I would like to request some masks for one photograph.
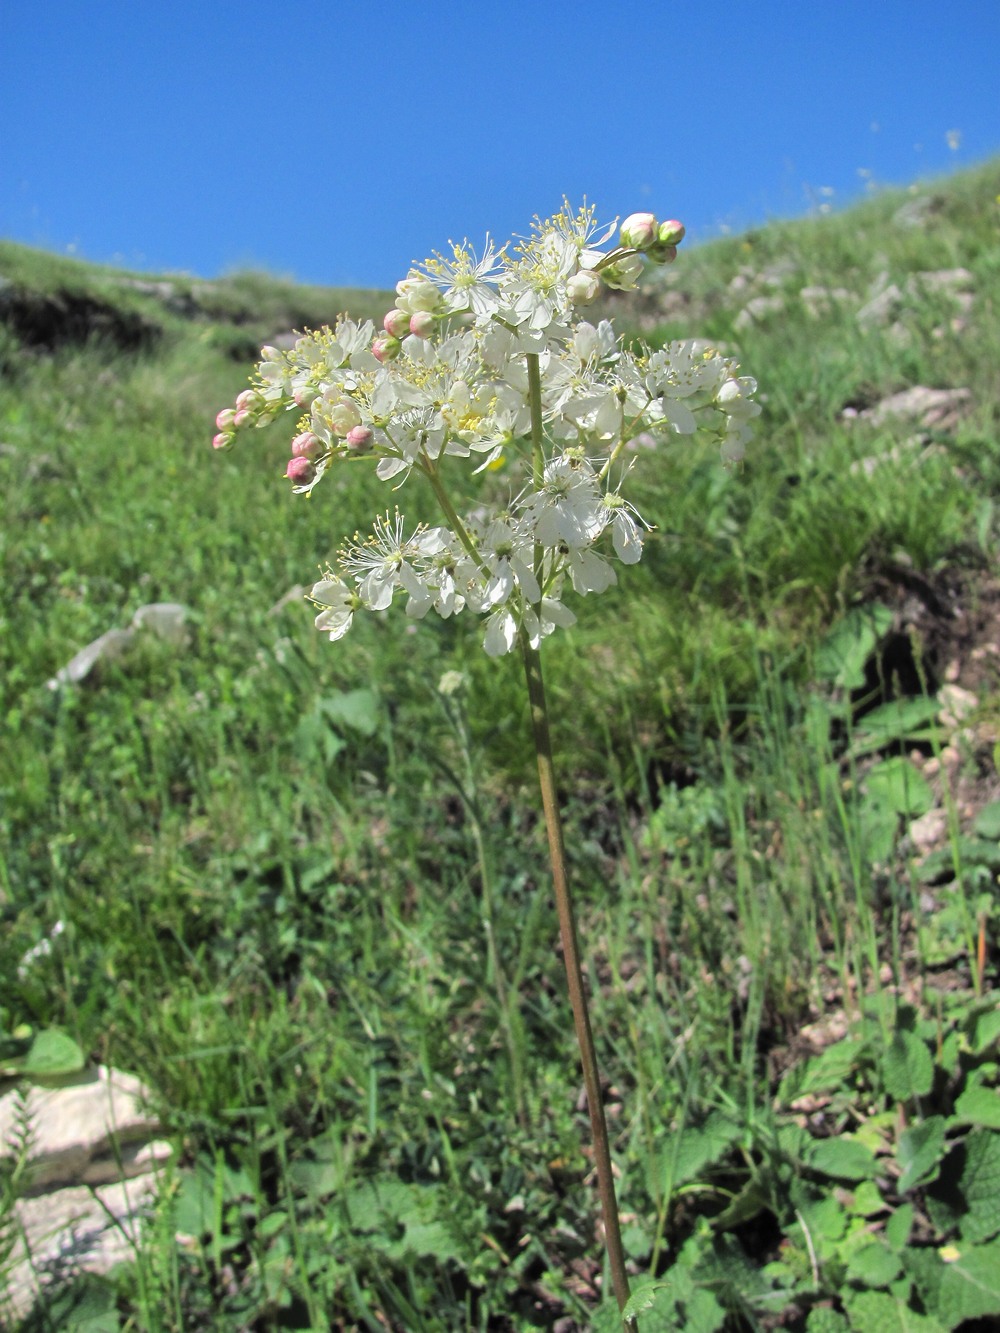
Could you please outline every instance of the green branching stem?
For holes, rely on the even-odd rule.
[[[533,486],[536,492],[541,490],[544,480],[544,441],[542,411],[541,380],[540,364],[538,354],[528,353],[526,357],[528,381],[531,429]]]
[[[630,1294],[624,1256],[601,1087],[578,944],[574,911],[569,889],[561,818],[555,783],[553,757],[540,654],[522,628],[520,646],[525,667],[534,740],[567,983],[581,1059],[612,1283],[619,1308],[624,1309]],[[629,1333],[637,1333],[638,1323],[633,1318],[623,1324]]]
[[[440,479],[437,468],[430,460],[420,459],[418,465],[430,484],[437,500],[449,524],[459,539],[463,547],[475,562],[482,572],[489,574],[479,550],[453,505]]]

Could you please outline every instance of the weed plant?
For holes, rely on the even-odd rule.
[[[446,622],[405,637],[370,617],[332,654],[293,587],[332,539],[329,502],[294,503],[272,483],[286,463],[280,428],[235,462],[201,459],[214,408],[243,388],[239,338],[332,317],[350,298],[303,296],[258,276],[224,285],[195,317],[75,264],[72,281],[160,327],[156,344],[128,352],[106,340],[34,351],[9,331],[0,347],[0,718],[0,1022],[67,1033],[87,1055],[143,1076],[179,1146],[131,1265],[51,1294],[24,1328],[257,1329],[505,1330],[615,1327],[593,1254],[593,1183],[575,1163],[583,1115],[571,1083],[576,1063],[553,952],[556,928],[525,757],[528,722],[516,665],[498,670]],[[552,645],[548,670],[584,932],[599,944],[589,977],[630,1260],[653,1281],[639,1292],[648,1328],[974,1329],[998,1317],[997,837],[989,807],[975,828],[953,807],[943,864],[919,867],[902,836],[927,794],[892,761],[945,744],[926,699],[942,682],[930,642],[916,648],[925,683],[905,692],[877,670],[907,589],[929,587],[944,604],[988,602],[998,480],[1000,167],[982,170],[808,222],[780,224],[692,251],[669,277],[689,312],[652,336],[704,334],[735,348],[767,392],[752,459],[735,475],[700,452],[665,454],[637,507],[663,517],[609,631],[604,606],[582,602],[577,626]],[[46,686],[78,649],[156,600],[188,606],[190,637],[183,651],[149,638],[75,687]],[[854,318],[882,272],[902,289],[913,274],[963,265],[975,298],[960,331],[944,294],[923,293],[898,338]],[[971,390],[971,412],[947,432],[841,417],[912,384]],[[734,277],[780,264],[785,313],[741,328]],[[50,296],[69,282],[63,263],[3,246],[0,273]],[[859,298],[815,320],[791,297],[805,284],[847,288]],[[376,493],[352,468],[335,481],[338,512],[369,513]],[[462,671],[478,705],[450,715],[434,687],[445,670]],[[980,744],[963,762],[989,788],[995,760]],[[980,710],[996,716],[995,677],[983,675]],[[894,220],[914,199],[927,201],[918,227]],[[62,922],[48,952],[21,961]],[[498,997],[491,948],[509,989]]]

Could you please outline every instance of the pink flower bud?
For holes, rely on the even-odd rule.
[[[304,408],[308,408],[314,402],[318,395],[317,390],[312,386],[304,385],[295,389],[293,393],[293,398],[297,406]]]
[[[353,451],[359,453],[367,452],[371,447],[374,436],[371,429],[361,424],[352,428],[345,438],[346,445]]]
[[[227,408],[218,412],[216,419],[216,425],[220,431],[228,431],[232,429],[236,413],[233,409]]]
[[[295,458],[314,459],[323,449],[322,443],[318,437],[309,430],[296,436],[292,442],[292,452]]]
[[[245,409],[239,409],[234,415],[232,424],[233,428],[237,430],[248,424],[252,421],[252,417],[251,412]]]
[[[249,411],[255,404],[256,400],[256,396],[253,390],[248,389],[241,392],[237,397],[235,401],[235,407],[238,413],[240,410]]]
[[[226,450],[232,447],[234,441],[231,433],[220,432],[213,437],[212,444],[213,448],[219,450]]]
[[[286,470],[286,477],[296,484],[308,484],[313,478],[315,474],[315,469],[313,465],[307,458],[299,456],[289,460]]]
[[[383,320],[383,328],[390,337],[403,338],[409,330],[410,317],[405,311],[394,308],[387,312]]]
[[[658,243],[665,246],[676,246],[682,241],[686,233],[684,225],[675,218],[659,224],[657,239]]]
[[[434,315],[425,311],[418,311],[409,320],[408,328],[410,333],[417,337],[424,339],[429,338],[433,330],[435,323]]]
[[[644,212],[632,214],[622,223],[620,235],[622,246],[642,251],[646,250],[658,240],[658,225],[657,220],[653,214]]]
[[[373,341],[371,349],[374,356],[382,363],[391,362],[397,358],[401,349],[401,341],[395,337],[389,336],[382,338],[377,338]]]

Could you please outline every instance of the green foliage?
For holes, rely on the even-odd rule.
[[[31,354],[0,324],[0,587],[0,989],[4,1002],[0,1076],[57,1075],[87,1056],[137,1071],[151,1086],[182,1151],[132,1261],[111,1278],[56,1293],[33,1327],[487,1330],[620,1326],[592,1260],[594,1196],[578,1143],[585,1129],[527,752],[522,682],[446,623],[401,635],[371,618],[335,649],[315,635],[299,586],[330,552],[331,505],[360,522],[375,497],[362,468],[344,467],[332,496],[296,503],[279,486],[287,441],[265,429],[238,460],[208,450],[214,412],[242,387],[253,346],[284,328],[382,311],[387,297],[311,291],[254,274],[143,291],[132,277],[0,244],[0,275],[47,300],[68,293],[159,330],[156,343],[126,351],[100,338]],[[902,197],[877,198],[850,214],[778,226],[684,254],[666,281],[683,284],[692,317],[654,337],[704,335],[733,344],[768,398],[746,470],[731,474],[697,448],[667,454],[637,503],[657,528],[613,610],[581,598],[578,624],[548,655],[563,801],[607,1089],[640,1327],[739,1331],[781,1325],[821,1333],[948,1329],[997,1316],[1000,1014],[995,1000],[1000,804],[969,818],[949,806],[947,845],[917,865],[906,828],[943,796],[915,752],[941,757],[939,683],[954,587],[973,593],[995,558],[997,308],[997,164],[920,193],[934,205],[932,228],[893,224]],[[796,297],[806,282],[865,292],[883,269],[901,288],[915,273],[963,264],[974,275],[976,299],[961,337],[941,297],[915,307],[904,346],[837,309],[814,321]],[[159,600],[185,604],[191,633],[182,650],[149,641],[73,688],[46,685],[77,650]],[[971,388],[973,414],[911,455],[912,423],[845,422],[841,411],[914,383]],[[731,279],[782,261],[783,319],[736,330]],[[912,655],[916,686],[892,676],[903,607],[922,592],[946,605]],[[435,690],[445,669],[465,673],[465,740]],[[0,1216],[10,1218],[25,1152],[2,1157]],[[994,761],[962,753],[963,773],[992,795]],[[986,655],[979,707],[995,716],[995,684]]]

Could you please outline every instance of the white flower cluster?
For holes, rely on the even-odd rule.
[[[532,643],[575,619],[561,599],[568,583],[577,593],[602,592],[617,581],[613,560],[633,564],[641,558],[644,522],[620,492],[633,462],[618,464],[632,440],[674,434],[715,438],[727,462],[742,458],[758,406],[753,400],[756,383],[704,341],[675,342],[659,350],[626,350],[607,320],[590,323],[581,315],[605,287],[632,288],[648,261],[670,263],[685,229],[645,213],[625,219],[615,248],[604,249],[615,228],[599,234],[590,208],[535,222],[531,237],[496,250],[489,241],[480,257],[465,243],[416,267],[396,286],[397,305],[384,316],[383,331],[342,318],[334,328],[307,333],[286,353],[265,346],[254,382],[217,420],[216,448],[228,448],[243,427],[265,424],[287,409],[302,412],[286,473],[297,493],[310,493],[334,462],[368,456],[380,478],[398,487],[414,472],[428,481],[445,524],[409,531],[399,513],[378,519],[370,536],[349,541],[313,591],[318,627],[337,640],[347,632],[357,611],[387,609],[396,593],[406,596],[406,613],[419,619],[432,609],[445,618],[466,609],[486,617],[484,647],[491,656],[510,652],[522,631]],[[471,478],[479,490],[470,509]]]

